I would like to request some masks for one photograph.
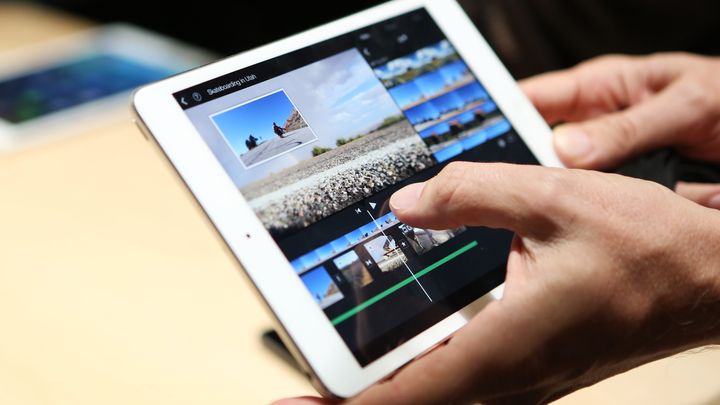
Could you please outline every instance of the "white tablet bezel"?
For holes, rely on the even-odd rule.
[[[135,93],[133,101],[137,117],[144,130],[152,136],[198,201],[232,252],[237,258],[291,342],[287,342],[300,353],[303,364],[311,374],[321,392],[338,397],[350,397],[392,373],[400,367],[444,340],[461,327],[487,300],[487,296],[448,317],[366,366],[361,367],[321,309],[310,295],[284,255],[254,213],[173,97],[174,93],[234,71],[373,24],[421,7],[425,8],[485,87],[533,153],[544,166],[561,166],[552,148],[551,131],[455,0],[395,0],[322,26],[142,88]],[[493,292],[501,294],[501,288]]]
[[[214,59],[213,55],[209,52],[189,46],[171,38],[131,25],[120,23],[114,23],[80,31],[28,46],[3,52],[0,55],[5,63],[0,66],[0,81],[73,61],[82,56],[95,53],[111,54],[140,62],[147,65],[178,72],[202,65]],[[115,118],[126,117],[127,98],[132,91],[128,90],[89,102],[54,112],[20,123],[13,123],[0,118],[0,152],[12,151],[66,135],[72,134],[95,127]]]

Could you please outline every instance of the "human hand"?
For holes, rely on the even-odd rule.
[[[351,404],[510,403],[543,403],[649,361],[693,347],[720,342],[720,252],[720,213],[687,201],[656,183],[596,172],[501,164],[451,163],[434,179],[404,188],[391,198],[392,210],[402,222],[421,228],[446,229],[464,225],[512,229],[516,234],[508,260],[505,297],[487,306],[447,343],[403,368],[392,378],[374,386],[347,402]],[[278,402],[285,404],[329,404],[333,401],[305,398]]]
[[[606,169],[617,165],[629,157],[660,147],[672,147],[687,157],[720,164],[720,59],[687,54],[673,53],[643,57],[609,56],[597,58],[568,70],[545,74],[523,81],[522,88],[550,125],[566,122],[556,128],[554,139],[556,151],[565,164],[571,167],[591,169]],[[679,183],[676,192],[702,205],[720,209],[720,185]]]

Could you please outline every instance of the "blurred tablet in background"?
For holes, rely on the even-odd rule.
[[[0,68],[0,152],[7,152],[106,124],[113,120],[127,117],[126,103],[130,92],[137,87],[201,65],[216,58],[210,53],[133,26],[122,24],[112,24],[84,31],[9,52],[0,53],[0,58],[3,62]]]

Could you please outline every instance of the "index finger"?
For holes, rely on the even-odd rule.
[[[538,166],[490,163],[453,162],[446,166],[438,175],[424,183],[407,186],[394,194],[390,201],[391,208],[400,221],[412,226],[433,229],[450,229],[462,226],[479,226],[506,229],[537,239],[543,239],[556,234],[565,214],[563,210],[559,193],[577,186],[569,183],[574,178],[569,171]]]
[[[522,89],[548,123],[553,125],[563,121],[581,121],[624,109],[643,100],[645,96],[660,90],[677,77],[698,57],[679,53],[670,53],[643,57],[636,57],[612,55],[593,59],[569,69],[547,73],[523,80],[519,83]]]

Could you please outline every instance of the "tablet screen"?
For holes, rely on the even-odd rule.
[[[464,60],[423,8],[258,64],[176,93],[174,96],[227,173],[287,257],[312,298],[326,315],[362,367],[495,288],[503,281],[512,233],[484,228],[462,228],[442,230],[419,229],[400,223],[387,206],[390,195],[404,185],[429,179],[451,161],[498,161],[533,164],[538,163],[486,90],[469,69]]]
[[[0,81],[0,119],[17,125],[46,115],[127,91],[144,84],[164,78],[175,71],[152,66],[120,56],[109,54],[99,53],[79,56],[71,60],[65,60],[55,65],[49,66]]]

